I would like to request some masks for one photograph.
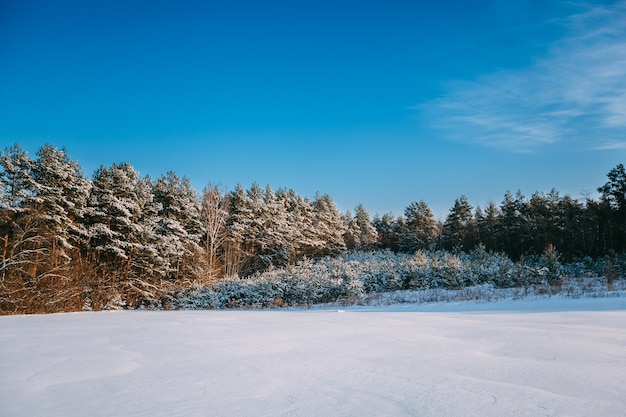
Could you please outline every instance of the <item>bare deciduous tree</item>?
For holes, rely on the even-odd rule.
[[[215,273],[216,265],[217,253],[223,245],[226,237],[225,228],[226,222],[229,215],[227,208],[228,204],[227,197],[217,186],[210,184],[203,191],[201,211],[201,216],[206,232],[206,240],[205,244],[211,273]]]

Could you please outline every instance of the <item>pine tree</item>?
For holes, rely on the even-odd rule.
[[[0,159],[0,203],[2,208],[12,213],[16,213],[26,209],[37,189],[36,183],[32,175],[32,171],[34,162],[22,148],[17,144],[10,148],[6,148]]]
[[[611,210],[608,220],[614,230],[612,238],[612,247],[617,251],[626,251],[626,170],[623,164],[619,164],[607,174],[608,180],[604,185],[598,188],[598,192],[602,193],[601,199]]]
[[[230,277],[238,276],[241,272],[242,266],[249,255],[246,251],[246,246],[249,240],[248,233],[248,228],[252,214],[248,205],[246,192],[244,188],[241,184],[237,184],[234,190],[229,193],[228,200],[228,216],[226,224],[226,235],[224,245],[224,254],[225,276]]]
[[[24,306],[29,312],[47,312],[65,308],[76,308],[80,303],[82,289],[77,279],[73,279],[71,269],[76,269],[80,243],[84,242],[85,230],[81,223],[85,200],[89,190],[89,181],[84,178],[77,163],[71,161],[65,149],[59,150],[47,144],[38,151],[36,160],[31,160],[18,144],[2,156],[2,171],[0,175],[3,216],[7,219],[2,228],[2,274],[5,279],[10,275],[17,286],[24,285],[21,290],[28,301]]]
[[[545,251],[549,245],[556,245],[560,248],[561,241],[559,239],[561,224],[559,217],[559,206],[560,198],[557,190],[553,189],[548,195],[541,192],[535,192],[531,197],[526,206],[526,214],[528,221],[528,237],[529,235],[528,249],[534,254],[540,254]]]
[[[316,233],[320,241],[324,242],[324,245],[315,256],[335,255],[343,252],[347,249],[343,239],[343,235],[345,231],[343,221],[340,213],[331,197],[326,194],[320,195],[318,193],[313,204],[315,215],[315,227]]]
[[[501,251],[502,249],[499,245],[499,232],[500,228],[499,226],[501,215],[499,208],[493,202],[489,202],[484,213],[478,213],[478,208],[475,216],[476,218],[479,238],[480,242],[484,245],[486,250],[495,251]]]
[[[435,240],[439,233],[437,223],[429,206],[422,200],[418,202],[412,202],[405,210],[404,215],[406,220],[400,237],[400,250],[407,252],[414,252],[420,249],[425,249],[435,242]]]
[[[205,233],[199,201],[195,191],[186,177],[181,178],[175,173],[171,171],[155,181],[153,186],[154,200],[161,208],[157,214],[158,230],[162,244],[162,251],[167,263],[167,278],[172,279],[199,279],[203,274],[203,250],[201,246],[201,240]]]
[[[29,311],[26,307],[33,287],[36,282],[38,268],[47,252],[46,246],[37,219],[33,214],[34,197],[37,192],[37,184],[32,175],[32,170],[34,162],[19,145],[15,144],[12,148],[6,148],[4,153],[0,155],[0,230],[2,262],[0,266],[0,311],[17,312],[25,312]]]
[[[142,298],[150,300],[155,297],[162,278],[177,278],[170,273],[179,270],[179,261],[173,264],[171,259],[170,244],[171,235],[164,234],[161,226],[163,207],[161,203],[155,200],[154,187],[149,177],[138,179],[135,185],[138,211],[132,220],[132,228],[134,232],[130,237],[130,251],[124,275],[133,291]]]
[[[404,227],[404,221],[403,217],[397,218],[391,213],[387,213],[380,217],[378,215],[374,217],[373,224],[376,229],[378,237],[378,247],[384,249],[389,249],[395,252],[400,251],[400,237]]]
[[[287,234],[293,242],[292,245],[294,252],[290,260],[295,261],[304,257],[313,257],[322,250],[325,244],[318,233],[315,226],[316,220],[315,210],[311,201],[299,195],[293,189],[287,190],[278,190],[277,197],[286,208],[287,216],[287,226],[289,229]]]
[[[55,266],[61,261],[61,257],[67,260],[71,259],[69,252],[79,247],[86,239],[86,230],[82,223],[85,207],[91,184],[83,175],[79,165],[70,159],[66,149],[58,149],[49,145],[44,145],[37,153],[38,157],[33,166],[33,178],[38,184],[36,193],[37,209],[47,230],[52,234],[52,251]]]
[[[474,225],[473,221],[472,208],[470,204],[465,196],[461,196],[460,198],[456,199],[454,205],[451,209],[443,225],[443,231],[442,236],[443,246],[447,249],[459,249],[466,250],[470,249],[473,244],[473,230]]]
[[[98,291],[97,300],[90,300],[97,305],[106,304],[112,297],[121,296],[124,302],[136,303],[143,299],[150,299],[156,296],[158,288],[154,283],[164,276],[167,264],[162,255],[161,246],[163,242],[157,231],[158,225],[158,213],[162,209],[159,203],[155,202],[150,179],[140,179],[137,171],[129,163],[114,164],[109,168],[102,166],[95,173],[85,215],[89,238],[89,247],[92,261],[98,274],[98,279],[95,285]]]
[[[359,230],[359,239],[357,248],[360,250],[373,250],[377,245],[378,237],[378,233],[376,229],[373,225],[369,214],[363,205],[359,204],[355,210],[355,220]]]
[[[359,227],[355,218],[350,211],[348,211],[342,215],[344,227],[343,239],[347,249],[350,250],[355,250],[359,247],[361,238],[361,231]]]
[[[587,254],[592,256],[597,249],[595,242],[592,247],[590,243],[593,237],[595,226],[595,222],[585,216],[585,212],[583,204],[566,194],[558,203],[556,219],[558,223],[553,228],[555,236],[554,241],[561,252],[568,260],[574,257],[579,257]]]
[[[524,197],[519,190],[514,197],[508,190],[505,194],[504,199],[500,207],[501,213],[500,221],[498,223],[498,233],[499,249],[505,252],[511,257],[515,259],[528,252],[529,248],[529,240],[530,232],[528,219],[526,215],[526,202]]]
[[[265,264],[269,263],[270,266],[286,266],[292,259],[292,254],[296,251],[295,247],[296,243],[294,233],[294,227],[290,223],[287,208],[283,202],[273,191],[269,185],[264,189],[263,200],[263,204],[261,215],[264,219],[263,224],[262,244],[263,246],[260,251],[265,259]]]

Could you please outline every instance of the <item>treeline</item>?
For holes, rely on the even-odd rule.
[[[473,209],[465,196],[458,197],[443,224],[435,221],[427,205],[423,202],[411,204],[405,211],[404,216],[396,217],[390,214],[374,218],[373,224],[378,234],[378,247],[405,252],[426,248],[456,251],[469,251],[482,244],[488,251],[505,253],[515,260],[531,255],[539,255],[549,247],[556,247],[563,258],[568,261],[586,256],[597,257],[624,252],[626,248],[626,206],[623,201],[626,190],[626,177],[623,166],[619,165],[608,175],[615,178],[599,189],[602,193],[600,201],[588,199],[582,202],[567,195],[562,196],[554,189],[548,193],[536,192],[528,200],[518,191],[515,195],[507,191],[501,204],[489,203],[484,209],[480,207]]]
[[[424,201],[412,202],[400,217],[389,214],[372,218],[361,204],[353,213],[340,213],[331,197],[323,193],[310,200],[292,190],[264,188],[254,183],[248,190],[239,184],[229,192],[209,184],[199,196],[187,179],[170,172],[156,179],[142,177],[128,162],[100,168],[88,179],[66,150],[44,145],[32,159],[18,144],[0,153],[0,313],[69,311],[106,308],[113,304],[135,307],[145,303],[153,305],[163,299],[163,295],[193,286],[197,287],[222,278],[244,277],[276,267],[291,266],[301,260],[332,256],[354,250],[367,251],[382,249],[410,253],[423,249],[444,249],[457,252],[473,250],[478,245],[488,251],[504,253],[515,259],[556,249],[565,260],[585,256],[609,256],[626,250],[626,174],[621,164],[610,172],[599,201],[588,199],[582,202],[554,191],[548,194],[534,193],[529,200],[519,194],[507,193],[499,206],[491,203],[484,209],[471,207],[465,197],[458,198],[443,224],[437,221]]]

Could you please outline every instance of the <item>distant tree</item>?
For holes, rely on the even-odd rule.
[[[348,211],[342,215],[344,226],[344,230],[343,239],[347,249],[350,250],[356,250],[360,243],[361,235],[361,231],[354,217],[350,211]]]
[[[417,250],[426,248],[434,242],[439,233],[438,225],[430,208],[424,201],[420,200],[419,202],[413,202],[406,208],[404,213],[405,221],[400,236],[400,249],[406,252],[413,252]]]
[[[608,252],[612,249],[612,230],[610,218],[612,214],[611,209],[606,201],[598,201],[587,198],[584,205],[584,208],[581,214],[585,228],[583,229],[584,255],[592,256],[596,256],[604,254]]]
[[[228,203],[227,207],[228,215],[226,225],[226,233],[224,243],[224,265],[226,277],[234,277],[240,274],[242,265],[249,254],[245,253],[248,239],[248,228],[252,214],[248,205],[246,191],[242,184],[237,184],[234,190],[230,192],[227,199]]]
[[[277,193],[277,199],[286,208],[288,233],[287,234],[292,242],[292,248],[293,252],[290,257],[291,261],[295,261],[304,257],[313,257],[323,249],[325,243],[321,238],[316,229],[316,216],[313,204],[310,200],[299,195],[292,189],[289,190],[279,189]]]
[[[597,189],[601,194],[601,201],[605,203],[611,210],[608,220],[609,224],[613,231],[611,238],[613,248],[618,251],[622,251],[626,250],[626,170],[623,164],[619,164],[607,174],[608,180],[604,185]]]
[[[378,233],[371,220],[368,212],[362,204],[359,204],[355,210],[355,219],[359,232],[359,237],[357,249],[362,250],[373,250],[376,246],[378,239]]]
[[[388,249],[395,252],[399,251],[399,238],[400,234],[403,229],[404,221],[402,218],[396,218],[392,213],[388,213],[381,216],[376,215],[373,220],[373,224],[377,231],[378,239],[378,247],[382,249]]]
[[[274,266],[284,266],[289,263],[295,251],[296,244],[293,226],[290,222],[287,205],[277,195],[269,185],[262,189],[254,184],[249,193],[249,201],[252,205],[253,215],[253,227],[252,231],[254,238],[253,251],[254,255],[251,272],[262,271]]]
[[[534,254],[541,254],[550,245],[557,245],[560,249],[559,232],[560,225],[559,212],[559,203],[560,199],[558,191],[554,189],[548,194],[535,191],[526,205],[525,213],[528,221],[528,250]]]
[[[503,249],[499,244],[499,224],[501,217],[501,213],[498,207],[493,202],[489,202],[484,212],[478,212],[475,214],[478,230],[480,242],[485,246],[485,249],[493,251],[500,251]]]
[[[555,240],[555,245],[568,260],[574,257],[581,257],[587,255],[595,255],[598,249],[595,239],[597,228],[596,219],[589,217],[585,214],[585,208],[583,204],[567,195],[559,200],[557,209],[557,223],[554,228]]]
[[[619,164],[607,174],[608,180],[604,185],[598,188],[598,192],[602,193],[602,199],[608,202],[611,207],[612,208],[617,211],[622,210],[626,210],[626,170],[623,164]]]
[[[250,275],[255,272],[267,270],[272,264],[271,257],[267,256],[267,248],[272,245],[272,237],[268,231],[268,219],[266,215],[265,206],[266,201],[263,188],[255,181],[247,192],[246,204],[249,216],[244,223],[246,233],[244,237],[244,248],[246,255],[246,261],[243,266],[243,275]]]
[[[340,213],[331,197],[326,194],[318,194],[313,203],[315,219],[314,223],[317,236],[320,241],[323,242],[323,246],[314,256],[335,255],[345,251],[347,249],[343,239],[344,229],[344,224]]]
[[[443,231],[442,236],[443,246],[447,249],[459,249],[468,250],[475,243],[473,237],[474,220],[472,211],[473,209],[465,196],[461,196],[460,198],[456,199],[454,205],[451,209],[443,225]]]
[[[514,196],[508,190],[500,207],[501,215],[498,224],[498,249],[505,252],[510,256],[515,259],[528,252],[529,230],[529,223],[526,214],[526,200],[519,190]]]

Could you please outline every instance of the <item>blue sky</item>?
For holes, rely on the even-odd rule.
[[[18,142],[32,154],[46,142],[66,148],[89,176],[100,164],[129,161],[144,175],[157,176],[171,170],[188,177],[199,191],[209,182],[231,189],[237,183],[290,188],[310,198],[318,191],[330,194],[343,212],[362,202],[371,213],[401,212],[412,201],[425,200],[439,218],[444,218],[455,199],[464,193],[474,206],[500,201],[507,190],[527,195],[554,188],[577,198],[605,183],[607,171],[626,160],[626,1],[487,0],[481,1],[176,1],[62,1],[0,0],[0,147]]]

